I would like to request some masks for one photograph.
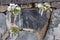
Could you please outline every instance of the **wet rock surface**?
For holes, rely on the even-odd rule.
[[[49,28],[47,32],[46,36],[44,40],[60,40],[60,9],[56,9],[58,10],[54,10],[52,14],[50,23]]]

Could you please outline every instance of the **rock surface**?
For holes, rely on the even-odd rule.
[[[28,8],[30,9],[23,9],[21,13],[19,13],[19,15],[17,17],[16,24],[20,27],[25,28],[29,28],[38,30],[39,28],[39,30],[42,29],[43,26],[47,20],[46,15],[43,11],[43,15],[41,17],[41,14],[40,14],[38,9],[32,9]],[[19,35],[16,40],[37,40],[36,34],[34,32],[30,32],[23,31],[19,32],[18,36]],[[12,14],[11,17],[11,22],[13,23],[14,16]],[[8,40],[14,40],[13,37],[9,37]],[[26,23],[27,20],[28,23]],[[38,23],[38,27],[37,25]],[[40,12],[41,12],[41,11],[40,10]],[[32,23],[33,23],[33,24],[32,25]],[[25,25],[25,26],[24,27],[24,25]],[[34,25],[35,25],[35,26],[34,27]],[[12,34],[11,33],[11,35],[12,35]]]
[[[47,32],[46,36],[44,40],[60,40],[60,9],[56,9],[58,10],[54,10],[52,14],[50,23],[49,28]]]
[[[42,17],[41,14],[40,14],[38,9],[24,9],[24,11],[23,9],[21,13],[19,13],[19,15],[17,17],[16,24],[20,27],[25,28],[29,28],[38,30],[39,28],[39,30],[42,29],[43,26],[47,20],[47,18],[45,13],[44,11]],[[7,40],[15,40],[14,38],[17,36],[17,39],[16,40],[37,40],[36,34],[33,32],[20,31],[18,34],[18,36],[16,35],[15,37],[13,34],[10,34],[10,35]],[[2,13],[0,13],[0,18],[1,16],[0,21],[1,24],[0,25],[0,30],[2,30],[0,33],[2,37],[6,31],[6,26],[5,19],[5,15]],[[13,23],[14,16],[13,15],[12,16],[10,12],[6,12],[8,17],[9,21]],[[22,25],[25,24],[26,24],[26,26]],[[28,23],[26,23],[27,20]],[[34,26],[35,24],[36,26]],[[40,12],[41,12],[41,11],[40,10]],[[27,17],[27,18],[26,19],[26,17]],[[24,23],[24,21],[25,21],[25,22]],[[3,24],[2,25],[2,23],[3,23]],[[32,23],[33,23],[33,24],[32,25]],[[37,25],[38,25],[39,26],[37,26]]]
[[[47,17],[45,12],[44,11],[42,17],[41,15],[41,11],[40,9],[40,14],[38,8],[33,8],[35,9],[29,8],[25,8],[27,9],[23,9],[21,12],[20,14],[19,12],[19,14],[16,19],[17,19],[16,22],[16,23],[18,26],[22,26],[22,28],[29,28],[33,29],[38,30],[42,29],[44,25],[47,20]],[[13,24],[14,16],[14,15],[11,15],[11,21]]]
[[[17,40],[37,40],[36,34],[32,32],[21,31],[20,33],[19,31],[19,37],[18,35]]]
[[[21,17],[22,15],[23,23],[22,27],[25,28],[29,28],[33,29],[38,30],[42,29],[44,25],[47,20],[46,13],[44,11],[42,17],[41,15],[41,11],[40,9],[40,14],[38,8],[33,8],[35,9],[29,8],[25,9],[23,9],[22,12]],[[19,18],[19,20],[20,20],[20,19]]]
[[[0,13],[0,37],[2,37],[6,31],[7,27],[6,29],[6,24],[5,15],[2,13]]]

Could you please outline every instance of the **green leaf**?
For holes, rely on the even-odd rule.
[[[17,16],[19,12],[19,10],[15,9],[13,10],[12,11],[15,16]]]
[[[18,33],[20,29],[17,27],[11,27],[12,32],[13,34],[17,34]]]

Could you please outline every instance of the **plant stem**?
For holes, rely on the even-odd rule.
[[[14,24],[15,24],[17,16],[14,16]]]

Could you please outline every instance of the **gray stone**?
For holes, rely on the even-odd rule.
[[[6,22],[5,15],[2,13],[0,13],[0,37],[2,37],[6,31]]]
[[[12,3],[23,4],[32,3],[36,3],[47,2],[59,2],[60,0],[0,0],[0,3],[3,4],[8,4]]]
[[[6,1],[2,0],[1,0],[1,4],[10,4],[11,2],[11,0],[4,0]]]
[[[38,8],[33,8],[35,9],[26,8],[28,9],[24,9],[20,12],[22,13],[18,13],[20,14],[17,16],[16,24],[20,27],[25,28],[29,28],[38,30],[39,28],[39,30],[42,29],[42,28],[47,20],[46,13],[44,11],[42,16],[41,17],[41,12],[40,10],[40,14]],[[32,32],[20,31],[16,40],[37,40],[36,34]],[[14,15],[11,15],[10,13],[10,18],[8,15],[9,19],[11,19],[12,24],[13,23]],[[13,38],[12,33],[10,37],[9,35],[9,38],[6,40],[14,40],[14,36]],[[28,25],[26,26],[22,25],[24,24]],[[28,21],[26,20],[28,19]],[[25,24],[24,22],[25,20]],[[27,18],[27,17],[28,17],[29,18]],[[27,24],[26,22],[27,21]],[[33,24],[32,25],[32,23],[33,23]],[[38,26],[37,27],[37,25],[38,25]]]
[[[33,40],[37,40],[36,34],[32,32],[20,31],[18,35],[14,36],[16,35],[11,34],[7,40]],[[16,38],[17,39],[15,39],[15,38]]]
[[[45,2],[55,2],[57,0],[42,0]]]
[[[59,32],[60,28],[60,9],[56,9],[58,10],[54,10],[51,17],[51,20],[48,31],[47,32],[46,36],[44,40],[60,40],[60,30]]]
[[[43,28],[45,23],[48,19],[47,20],[46,13],[44,11],[42,17],[41,15],[41,11],[40,9],[40,14],[38,8],[33,8],[35,9],[29,8],[27,8],[20,11],[22,12],[20,13],[19,14],[16,19],[17,19],[16,22],[16,24],[20,27],[25,28],[29,28],[37,30],[39,30]],[[14,19],[14,15],[11,15],[11,21],[13,24]]]
[[[43,28],[46,21],[49,20],[47,19],[46,14],[44,11],[42,16],[41,16],[41,12],[39,13],[39,9],[38,8],[27,8],[22,10],[21,15],[23,20],[22,22],[23,22],[23,25],[22,26],[23,28],[31,28],[31,29],[39,30]],[[42,11],[40,10],[40,11]]]
[[[36,34],[32,32],[21,31],[20,33],[19,31],[19,37],[18,35],[17,40],[37,40]]]

